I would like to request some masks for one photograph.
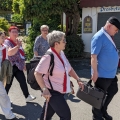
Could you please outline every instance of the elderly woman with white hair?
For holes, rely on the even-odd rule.
[[[60,118],[60,120],[71,120],[71,113],[68,105],[65,99],[64,98],[65,93],[67,93],[71,92],[70,83],[70,78],[69,76],[73,77],[81,88],[82,91],[84,88],[84,86],[80,79],[76,73],[71,66],[66,57],[64,54],[63,50],[65,49],[66,43],[65,37],[65,33],[64,33],[60,31],[53,31],[47,35],[48,42],[50,46],[50,49],[47,50],[53,53],[52,54],[54,55],[54,64],[53,75],[51,76],[49,76],[50,81],[53,88],[53,89],[51,88],[49,83],[48,81],[48,77],[49,73],[48,72],[50,61],[50,55],[44,55],[41,59],[38,65],[35,70],[35,76],[37,81],[43,92],[42,93],[43,97],[45,97],[46,101],[50,101],[48,103],[48,107],[47,111],[46,120],[50,120],[54,114],[55,112]],[[45,104],[44,104],[40,120],[43,120],[44,116],[45,108]],[[41,76],[45,73],[44,77]]]
[[[40,28],[41,33],[42,34],[36,37],[33,49],[34,52],[34,56],[43,56],[48,49],[49,49],[49,45],[47,41],[47,37],[46,37],[48,33],[49,27],[46,25],[42,25]]]

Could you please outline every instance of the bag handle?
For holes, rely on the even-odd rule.
[[[50,63],[48,71],[50,74],[51,77],[53,75],[54,63],[54,56],[51,52],[47,51],[45,54],[52,56],[51,57]],[[49,74],[48,76],[48,80],[51,88],[53,91],[53,87],[51,81],[50,83]],[[42,75],[42,76],[43,77],[45,74]]]
[[[90,86],[92,82],[91,78],[88,82],[88,83]]]
[[[92,84],[92,80],[90,79],[87,83],[87,85],[91,85],[89,86],[93,87]]]
[[[92,81],[91,79],[90,79],[87,84],[88,85],[92,87],[93,87],[92,83],[91,85]],[[105,93],[107,93],[105,91],[98,87],[95,87],[98,89]]]

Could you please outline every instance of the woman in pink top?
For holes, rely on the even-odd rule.
[[[49,101],[48,106],[46,118],[46,120],[50,120],[54,114],[56,111],[56,113],[60,118],[60,120],[71,120],[71,113],[68,105],[64,98],[64,94],[67,93],[71,92],[70,83],[70,79],[69,75],[75,79],[78,83],[82,90],[84,89],[84,86],[80,79],[76,73],[71,66],[64,54],[63,50],[65,49],[66,43],[65,39],[65,35],[63,32],[59,31],[53,31],[47,35],[48,42],[50,46],[50,48],[48,51],[52,52],[52,53],[54,56],[54,65],[53,74],[54,75],[50,76],[48,71],[51,57],[49,56],[51,55],[44,55],[40,61],[37,67],[36,66],[35,75],[36,79],[43,92],[42,91],[43,98],[44,96],[46,100]],[[43,120],[44,116],[45,108],[45,103],[44,105],[40,119],[41,120]],[[51,86],[48,80],[48,76],[49,77],[51,84]],[[42,74],[45,74],[43,78],[42,75]],[[51,87],[52,84],[52,89]]]

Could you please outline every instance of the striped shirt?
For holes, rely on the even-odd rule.
[[[19,50],[15,55],[11,56],[8,56],[8,58],[10,61],[13,67],[13,65],[16,65],[17,66],[19,70],[23,70],[24,68],[25,63],[25,59],[22,59],[20,55]],[[4,43],[6,46],[11,48],[15,47],[10,41],[6,39]]]

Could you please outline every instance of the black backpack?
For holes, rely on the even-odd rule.
[[[41,90],[40,86],[38,84],[34,75],[34,74],[36,67],[38,64],[41,58],[41,56],[37,57],[35,57],[30,60],[30,63],[26,63],[27,75],[27,81],[31,88],[35,90]],[[44,53],[51,56],[51,58],[49,68],[48,70],[50,74],[51,77],[52,75],[52,74],[54,66],[54,55],[50,52],[48,52]],[[53,89],[52,85],[50,81],[49,77],[48,75],[48,80],[51,87],[51,89]],[[42,78],[44,75],[43,73]]]

